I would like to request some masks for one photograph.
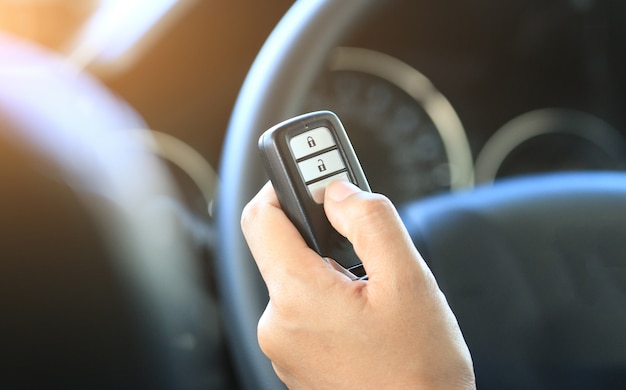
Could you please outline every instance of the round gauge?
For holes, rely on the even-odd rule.
[[[467,187],[473,184],[472,156],[463,126],[448,100],[440,93],[426,77],[405,63],[382,53],[364,49],[343,47],[335,50],[327,71],[317,80],[305,106],[307,110],[327,109],[337,113],[350,137],[373,191],[383,193],[397,204],[438,192]]]
[[[476,161],[476,182],[492,182],[498,178],[525,174],[554,171],[597,170],[622,170],[626,168],[626,139],[614,128],[602,120],[590,114],[569,109],[551,109],[535,110],[516,117],[498,130],[484,146]]]

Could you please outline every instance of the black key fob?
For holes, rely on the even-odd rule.
[[[337,116],[329,111],[320,111],[306,114],[290,119],[274,126],[261,135],[259,142],[259,147],[264,165],[276,192],[282,208],[310,247],[323,257],[330,257],[351,273],[355,279],[366,279],[366,273],[350,242],[333,228],[326,217],[323,207],[325,186],[334,180],[346,180],[369,192],[370,188],[346,132]]]

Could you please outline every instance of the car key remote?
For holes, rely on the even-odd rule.
[[[363,279],[367,277],[364,269],[350,242],[333,228],[327,218],[323,208],[323,199],[326,186],[333,180],[346,180],[369,192],[370,188],[344,128],[336,115],[329,111],[318,111],[295,117],[274,126],[260,136],[259,145],[261,156],[282,208],[310,247],[323,257],[328,257],[334,260],[353,275],[353,279]]]

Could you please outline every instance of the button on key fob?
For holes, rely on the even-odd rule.
[[[331,181],[339,179],[351,182],[368,193],[370,189],[359,162],[341,122],[335,114],[329,111],[318,111],[296,117],[283,122],[267,130],[259,139],[259,147],[263,162],[273,185],[282,208],[310,247],[323,257],[330,257],[347,270],[357,279],[366,279],[366,273],[350,242],[333,228],[326,217],[323,207],[324,192],[326,187]]]

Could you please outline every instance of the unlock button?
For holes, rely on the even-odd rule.
[[[297,164],[305,182],[308,183],[322,177],[346,169],[338,149],[335,149],[330,151],[303,161]]]
[[[323,160],[322,159],[318,159],[318,170],[321,172],[323,172],[327,170],[326,166]]]

